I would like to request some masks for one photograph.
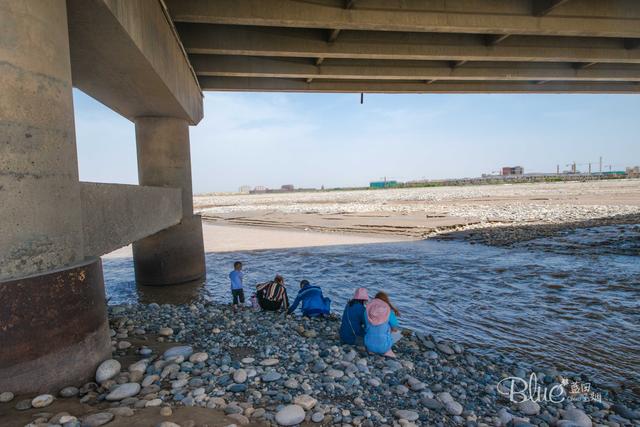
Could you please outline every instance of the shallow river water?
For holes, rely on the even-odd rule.
[[[366,286],[371,294],[384,289],[400,309],[402,326],[431,333],[437,338],[449,338],[483,352],[503,354],[544,368],[550,366],[580,374],[587,374],[594,382],[623,382],[630,386],[640,384],[640,226],[633,225],[604,227],[568,232],[561,236],[517,244],[510,248],[500,248],[457,241],[427,241],[207,254],[207,278],[205,283],[156,288],[135,286],[132,258],[104,259],[106,289],[110,304],[142,302],[185,303],[199,296],[222,302],[230,302],[228,274],[235,259],[245,263],[245,291],[248,297],[254,284],[270,280],[277,272],[286,277],[290,298],[295,297],[299,280],[305,278],[321,286],[333,302],[333,310],[340,313],[355,287]]]

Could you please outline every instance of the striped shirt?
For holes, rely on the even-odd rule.
[[[280,302],[284,302],[284,308],[288,310],[289,302],[287,296],[286,289],[283,285],[278,283],[274,281],[263,283],[256,286],[256,292],[259,297],[268,301],[277,303]]]

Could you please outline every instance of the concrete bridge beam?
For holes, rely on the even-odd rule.
[[[0,389],[17,393],[56,389],[85,380],[93,375],[96,364],[111,354],[100,259],[84,259],[82,211],[76,152],[69,45],[65,0],[27,0],[19,2],[0,0],[0,143],[0,281]]]
[[[181,190],[177,188],[166,188],[134,185],[81,182],[81,196],[83,219],[84,249],[86,256],[101,256],[166,228],[180,223],[182,216],[182,207]]]
[[[193,214],[189,130],[188,123],[185,119],[166,117],[139,117],[135,121],[139,176],[139,185],[180,188],[182,192],[182,218],[180,223],[134,243],[133,250],[136,282],[146,285],[166,285],[186,282],[200,279],[205,276],[205,265],[201,218]]]

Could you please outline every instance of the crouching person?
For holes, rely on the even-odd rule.
[[[396,356],[391,347],[401,338],[397,316],[399,316],[399,312],[391,303],[387,294],[383,292],[378,292],[375,297],[366,307],[366,325],[364,343],[368,351],[386,356],[395,358]]]
[[[258,303],[261,309],[267,311],[277,311],[281,309],[287,310],[289,307],[289,301],[283,277],[277,274],[273,281],[260,284],[256,286],[256,295]]]
[[[308,280],[302,280],[300,283],[300,289],[294,302],[288,310],[288,314],[294,313],[297,307],[301,302],[302,315],[310,317],[315,317],[330,314],[330,307],[331,301],[328,297],[324,297],[321,288],[318,286],[311,285]]]
[[[340,338],[343,343],[351,345],[362,345],[365,332],[365,328],[366,304],[369,299],[367,289],[365,288],[358,288],[353,297],[347,304],[343,312],[340,330]]]

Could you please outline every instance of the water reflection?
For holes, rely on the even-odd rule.
[[[205,279],[194,281],[181,284],[168,286],[149,286],[141,285],[136,283],[137,300],[141,303],[148,304],[152,303],[163,304],[189,304],[205,294],[204,284],[205,286]]]

